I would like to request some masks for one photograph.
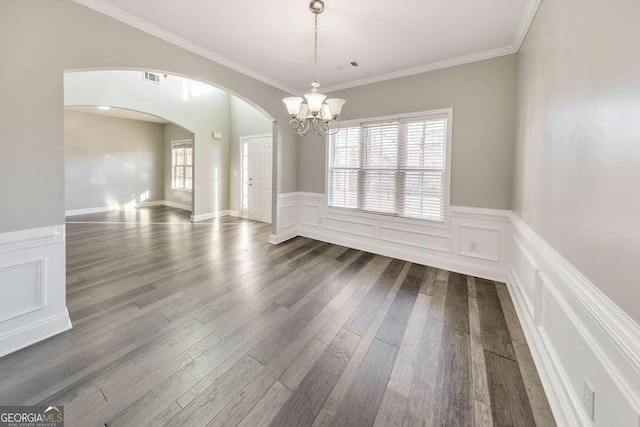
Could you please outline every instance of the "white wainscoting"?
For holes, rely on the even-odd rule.
[[[623,312],[565,259],[516,215],[511,212],[512,233],[509,244],[511,258],[508,284],[544,385],[559,425],[584,426],[640,426],[640,327]],[[585,378],[595,391],[595,420],[591,422],[582,402]]]
[[[510,230],[508,211],[457,207],[452,207],[447,224],[432,224],[424,221],[355,212],[327,207],[323,194],[299,192],[280,195],[278,202],[279,225],[277,235],[272,237],[271,242],[277,243],[299,235],[401,259],[486,278],[506,281],[507,261],[503,248],[508,242]]]
[[[0,357],[71,328],[71,324],[66,307],[66,289],[64,225],[53,226],[12,232],[0,233]]]
[[[508,286],[557,422],[561,426],[640,426],[640,327],[603,294],[565,259],[516,215],[509,211],[451,206],[448,224],[427,226],[424,222],[327,208],[323,193],[285,193],[278,197],[278,232],[269,241],[276,244],[299,235],[445,269],[506,282]],[[595,389],[595,419],[591,421],[583,405],[584,380]]]
[[[273,244],[278,244],[295,237],[298,235],[298,197],[300,193],[289,193],[279,194],[277,197],[276,234],[270,235],[269,242]]]

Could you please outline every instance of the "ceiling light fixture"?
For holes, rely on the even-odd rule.
[[[110,107],[108,106],[98,106],[97,108],[101,110],[110,110]]]
[[[300,97],[289,97],[282,99],[292,120],[289,123],[289,128],[292,133],[303,136],[308,135],[311,131],[316,132],[322,136],[335,134],[340,128],[338,121],[345,100],[336,98],[326,99],[325,95],[318,93],[317,71],[318,17],[324,10],[324,2],[321,0],[312,0],[309,5],[310,10],[314,15],[314,43],[313,47],[314,59],[314,73],[311,92],[304,95],[306,102]]]

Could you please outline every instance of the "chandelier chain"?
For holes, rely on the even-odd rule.
[[[318,41],[318,14],[314,14],[314,79],[314,83],[317,83],[318,65],[318,47],[317,49]]]

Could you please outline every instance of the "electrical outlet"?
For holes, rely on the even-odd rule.
[[[469,245],[469,250],[472,252],[476,252],[478,251],[477,242],[470,242]]]
[[[589,417],[592,421],[594,420],[595,410],[595,391],[586,378],[584,378],[583,397],[583,404],[587,413]]]

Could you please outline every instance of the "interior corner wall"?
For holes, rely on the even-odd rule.
[[[193,133],[173,123],[167,123],[163,125],[163,144],[164,170],[163,184],[164,194],[164,200],[170,202],[188,206],[192,210],[193,198],[193,191],[175,190],[172,187],[172,160],[171,145],[173,141],[184,140],[189,139],[193,141],[194,137]]]
[[[68,110],[65,110],[64,118],[65,152],[65,194],[66,210],[75,210],[121,206],[133,202],[163,200],[163,160],[162,141],[163,125],[161,124]]]
[[[362,119],[453,107],[453,123],[451,203],[460,206],[505,209],[511,209],[513,170],[513,153],[515,142],[517,75],[517,55],[510,55],[487,60],[375,83],[331,93],[327,96],[346,99],[341,120]],[[316,136],[300,137],[298,163],[299,191],[325,193],[325,144],[323,138]]]
[[[640,297],[637,266],[640,255],[640,174],[640,59],[630,41],[640,39],[640,3],[623,0],[563,0],[543,1],[519,54],[519,118],[513,210],[604,293],[638,322],[640,322]]]
[[[229,121],[229,166],[230,170],[229,183],[229,209],[238,212],[240,211],[240,182],[241,178],[240,163],[240,137],[267,134],[272,134],[273,126],[272,121],[264,114],[243,100],[234,96],[230,96]]]

